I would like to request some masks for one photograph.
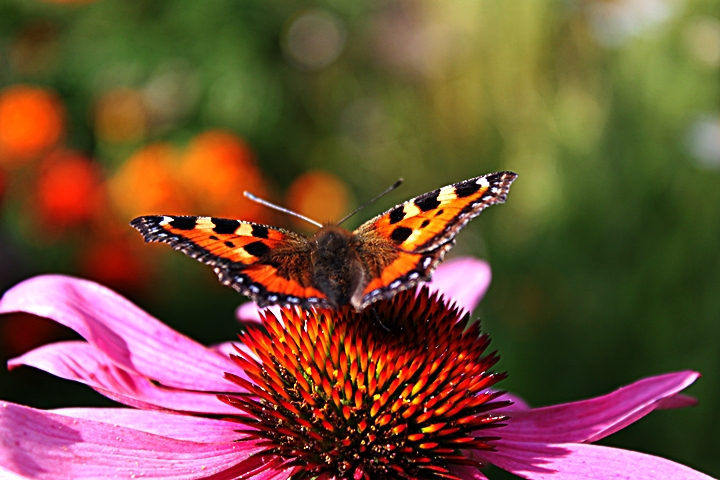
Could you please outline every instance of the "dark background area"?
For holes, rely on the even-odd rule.
[[[490,261],[494,280],[477,312],[503,358],[499,366],[510,373],[503,386],[538,406],[597,396],[645,376],[684,369],[696,369],[704,376],[687,391],[701,402],[691,409],[655,413],[605,440],[604,444],[656,454],[720,477],[720,128],[720,11],[717,0],[470,1],[442,2],[423,1],[155,0],[40,1],[4,0],[0,5],[0,289],[40,273],[66,273],[96,280],[124,294],[174,328],[206,344],[232,340],[239,330],[233,310],[246,299],[217,283],[211,270],[163,246],[145,244],[127,222],[139,214],[184,214],[226,216],[298,229],[306,227],[246,201],[241,192],[247,189],[321,221],[337,219],[402,176],[406,184],[351,219],[349,227],[415,195],[488,172],[510,169],[520,174],[505,205],[489,209],[462,232],[451,255],[474,255]],[[87,388],[24,368],[0,374],[0,398],[43,408],[111,403]],[[0,358],[4,361],[38,345],[72,336],[51,322],[27,316],[0,317]]]

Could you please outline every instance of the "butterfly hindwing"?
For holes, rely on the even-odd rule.
[[[510,186],[517,176],[511,172],[498,172],[453,184],[419,196],[395,207],[363,224],[355,232],[356,236],[366,243],[382,245],[384,249],[394,248],[396,255],[387,255],[387,260],[373,274],[363,293],[363,306],[381,298],[389,298],[397,292],[411,287],[421,281],[428,280],[432,272],[442,259],[445,253],[454,243],[455,236],[468,222],[488,206],[505,201]]]
[[[213,267],[221,282],[250,297],[261,306],[280,303],[304,306],[326,306],[326,295],[311,286],[307,272],[311,270],[309,245],[305,237],[285,230],[243,221],[210,217],[180,216],[144,216],[132,220],[131,225],[140,231],[146,241],[167,243],[189,256]]]
[[[446,251],[454,245],[454,241],[449,241],[432,251],[420,253],[413,253],[395,250],[393,255],[386,256],[386,261],[370,276],[370,280],[364,288],[361,309],[378,300],[391,298],[398,292],[412,287],[419,282],[428,280],[431,273],[442,260]],[[366,265],[373,262],[377,263],[377,259],[373,258],[373,252],[360,252],[360,257]],[[371,231],[366,231],[363,235],[373,235]]]

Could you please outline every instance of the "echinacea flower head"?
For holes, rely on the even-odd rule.
[[[505,417],[496,410],[510,404],[506,401],[494,401],[503,394],[488,389],[505,376],[490,373],[499,358],[495,353],[485,354],[490,338],[480,334],[478,322],[468,326],[469,314],[462,315],[423,288],[418,294],[410,291],[401,292],[392,301],[383,301],[359,313],[349,308],[337,312],[330,310],[283,310],[281,320],[270,313],[263,321],[264,329],[250,327],[242,338],[246,348],[233,357],[250,379],[227,373],[227,378],[252,394],[247,396],[220,396],[221,400],[245,412],[237,421],[252,427],[241,432],[261,440],[264,454],[276,455],[288,461],[286,465],[301,468],[306,477],[370,479],[377,478],[441,478],[460,479],[449,470],[452,465],[482,465],[463,454],[461,450],[491,450],[493,437],[489,429],[500,426]]]
[[[420,479],[435,478],[486,479],[480,467],[492,464],[525,478],[549,480],[590,479],[673,479],[706,480],[711,477],[671,461],[637,452],[590,444],[629,425],[655,409],[688,406],[694,401],[678,394],[699,376],[690,370],[646,378],[599,398],[535,409],[496,389],[503,374],[493,374],[498,355],[486,351],[489,340],[463,310],[471,310],[480,296],[466,287],[458,289],[461,311],[435,293],[409,291],[360,312],[282,309],[278,314],[263,313],[261,324],[250,325],[239,342],[207,348],[176,332],[110,290],[95,283],[58,275],[34,277],[8,290],[0,301],[0,313],[24,312],[52,319],[77,331],[85,341],[59,342],[36,348],[9,362],[10,367],[31,366],[87,385],[130,408],[70,408],[46,411],[0,401],[0,479],[104,478],[297,480],[302,479]],[[443,264],[434,286],[451,299],[458,280],[490,276],[486,264],[470,259]],[[488,281],[479,281],[478,289],[485,289]]]

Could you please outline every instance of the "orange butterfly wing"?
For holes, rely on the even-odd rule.
[[[288,231],[249,222],[211,217],[177,216],[144,216],[134,219],[131,223],[143,236],[146,242],[158,242],[167,243],[189,256],[213,267],[221,282],[250,297],[260,306],[276,304],[292,304],[307,308],[311,306],[327,307],[327,296],[310,285],[309,275],[311,271],[310,245],[305,237]]]
[[[389,298],[399,291],[409,288],[421,281],[429,280],[432,272],[443,258],[446,251],[453,246],[455,236],[469,221],[490,205],[505,202],[510,186],[518,176],[511,172],[498,172],[459,182],[419,196],[395,207],[363,224],[354,232],[360,243],[359,253],[365,264],[370,266],[371,279],[363,291],[362,308],[381,298]],[[387,259],[380,264],[372,257],[380,251],[386,252],[379,257]],[[386,253],[392,248],[395,255]]]

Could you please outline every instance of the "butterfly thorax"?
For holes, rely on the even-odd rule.
[[[325,294],[328,298],[328,302],[335,308],[349,303],[357,308],[362,300],[362,292],[366,282],[364,275],[363,265],[357,251],[354,234],[336,225],[326,225],[319,230],[311,241],[313,247],[311,255],[313,269],[312,280],[313,286]]]

